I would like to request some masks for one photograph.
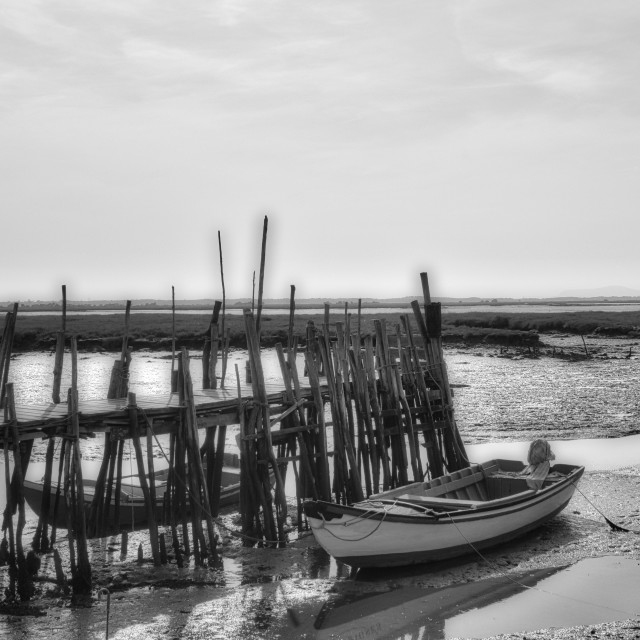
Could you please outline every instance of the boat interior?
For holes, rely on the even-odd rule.
[[[517,461],[496,459],[482,464],[474,464],[469,467],[426,482],[419,482],[380,494],[380,498],[398,503],[421,505],[434,510],[443,510],[477,508],[483,506],[495,506],[533,495],[538,492],[528,486],[524,463]],[[577,468],[573,465],[556,464],[551,467],[539,491],[552,486],[563,480]],[[372,495],[370,500],[378,497]]]

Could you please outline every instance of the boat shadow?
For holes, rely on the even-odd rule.
[[[533,587],[539,582],[566,568],[561,566],[528,571],[512,576],[499,576],[457,584],[441,588],[409,586],[365,593],[360,589],[347,588],[344,592],[331,596],[325,603],[316,618],[314,625],[317,638],[350,638],[389,638],[393,637],[438,639],[447,637],[445,628],[448,620],[463,613],[499,602]],[[424,572],[424,567],[415,566],[411,571]],[[441,569],[450,563],[438,563]],[[393,577],[387,571],[386,581]]]

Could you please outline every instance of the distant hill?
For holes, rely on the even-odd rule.
[[[560,293],[557,297],[570,298],[597,298],[608,297],[640,297],[640,290],[630,288],[622,286],[606,286],[592,289],[582,289],[566,290]]]

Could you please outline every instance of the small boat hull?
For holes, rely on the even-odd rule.
[[[147,511],[141,488],[137,480],[123,480],[121,491],[119,509],[119,528],[133,530],[142,528],[148,524]],[[240,499],[240,467],[224,466],[222,474],[219,506],[223,508],[238,504]],[[49,523],[59,528],[67,528],[67,512],[64,497],[61,492],[57,513],[54,521],[54,507],[57,491],[57,485],[53,484],[50,489]],[[25,480],[23,489],[26,502],[38,516],[42,512],[43,483]],[[169,523],[165,507],[166,473],[160,472],[156,477],[156,492],[155,515],[158,523]],[[86,513],[88,516],[95,492],[95,481],[84,480],[84,503]],[[113,523],[116,521],[115,506],[115,499],[112,495],[107,522]]]
[[[437,509],[426,498],[405,502],[399,498],[397,489],[387,499],[384,493],[352,506],[346,506],[318,501],[305,503],[305,511],[316,540],[333,557],[353,567],[390,567],[443,560],[468,554],[506,542],[536,528],[563,510],[570,501],[584,468],[574,466],[564,479],[538,491],[526,490],[507,497],[491,500],[458,500],[460,504]]]

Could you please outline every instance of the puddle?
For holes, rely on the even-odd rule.
[[[512,580],[505,577],[482,580],[440,589],[401,588],[371,595],[354,595],[328,600],[316,619],[315,626],[317,637],[337,639],[418,637],[432,640],[458,638],[481,638],[501,634],[530,631],[553,627],[565,628],[579,625],[603,623],[635,617],[640,611],[637,595],[640,584],[640,567],[637,561],[617,556],[584,559],[572,566],[546,569],[515,576]]]

